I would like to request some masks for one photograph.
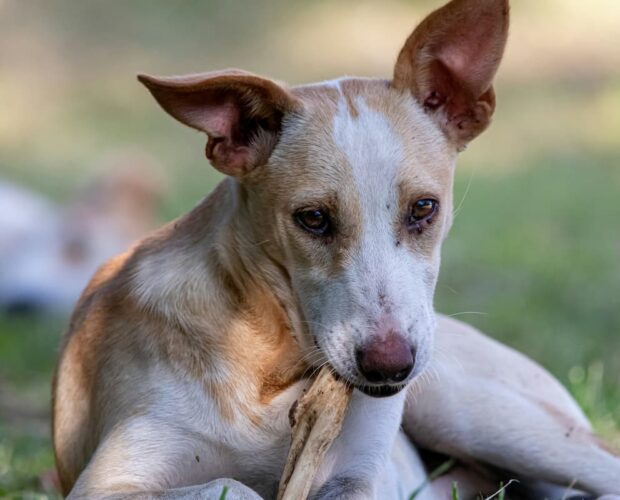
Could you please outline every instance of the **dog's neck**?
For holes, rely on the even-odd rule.
[[[180,358],[176,361],[199,379],[236,379],[228,387],[249,387],[244,399],[257,399],[265,403],[300,378],[307,368],[293,333],[302,324],[284,266],[265,251],[248,215],[244,197],[244,189],[235,179],[226,179],[202,202],[187,215],[170,224],[138,250],[137,269],[133,270],[133,293],[143,307],[173,326],[166,335],[166,342],[187,344],[177,352],[192,352],[191,358]],[[239,378],[245,379],[242,385]]]
[[[227,198],[224,210],[228,216],[219,221],[220,226],[217,237],[210,243],[214,251],[215,264],[225,271],[227,278],[236,288],[235,295],[239,296],[247,305],[267,300],[277,305],[280,310],[279,314],[285,317],[291,335],[295,336],[300,333],[304,323],[289,275],[281,255],[274,248],[275,243],[255,223],[256,214],[252,214],[246,202],[248,197],[244,186],[233,178],[228,178],[218,188],[226,191]]]

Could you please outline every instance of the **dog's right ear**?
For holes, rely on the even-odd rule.
[[[394,71],[393,87],[410,91],[429,115],[433,117],[447,136],[459,150],[488,126],[495,107],[495,97],[492,82],[503,54],[508,33],[509,13],[509,0],[452,0],[422,21],[407,40],[399,55]]]
[[[223,71],[176,77],[156,77],[139,74],[138,79],[146,86],[164,110],[181,122],[207,134],[206,156],[216,168],[226,175],[241,176],[267,160],[275,145],[280,131],[284,115],[299,110],[302,103],[283,87],[273,81],[238,70]]]

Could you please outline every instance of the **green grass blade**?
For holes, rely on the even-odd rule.
[[[458,484],[455,480],[452,484],[451,491],[451,499],[454,500],[459,500],[458,485]]]
[[[439,477],[443,475],[453,468],[456,463],[455,459],[451,458],[441,464],[429,474],[427,478],[414,490],[408,498],[408,500],[414,500],[417,495],[432,482]]]
[[[229,487],[225,485],[223,488],[219,498],[219,500],[225,500],[228,493]]]

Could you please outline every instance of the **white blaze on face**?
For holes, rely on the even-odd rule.
[[[333,139],[335,143],[343,153],[353,171],[353,177],[357,186],[365,218],[375,219],[385,214],[386,203],[391,203],[394,208],[397,197],[395,182],[397,173],[404,160],[404,148],[402,142],[385,115],[369,108],[361,96],[357,96],[354,103],[358,112],[358,116],[352,117],[342,96],[334,121]]]
[[[375,333],[369,326],[389,318],[419,352],[418,363],[423,366],[430,344],[430,335],[434,325],[432,306],[433,285],[423,278],[437,265],[427,257],[416,254],[408,245],[396,243],[399,237],[397,231],[399,218],[404,217],[399,198],[399,173],[411,159],[403,139],[387,116],[368,106],[362,96],[356,96],[352,102],[357,112],[354,117],[349,111],[345,98],[342,94],[339,106],[333,122],[333,139],[336,145],[343,153],[351,170],[355,185],[353,189],[347,189],[348,193],[356,192],[361,213],[361,234],[356,235],[357,242],[351,260],[342,277],[356,307],[355,316],[363,323],[353,326],[353,341],[357,344],[363,343]]]

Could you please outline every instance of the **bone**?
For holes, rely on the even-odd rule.
[[[291,420],[292,430],[292,441],[287,460],[279,486],[277,500],[305,500],[308,496],[315,476],[322,462],[327,451],[340,432],[352,392],[352,387],[341,380],[335,378],[329,367],[323,367],[310,387],[297,402],[296,406],[292,410]]]

